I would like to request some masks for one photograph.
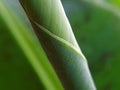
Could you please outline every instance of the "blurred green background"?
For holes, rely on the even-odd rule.
[[[120,8],[119,9],[120,4],[120,0],[88,0],[90,1],[82,0],[62,0],[63,5],[66,13],[73,29],[73,31],[79,44],[82,51],[86,58],[87,58],[91,73],[93,77],[95,83],[98,90],[120,90],[120,77],[119,79],[120,73],[119,71],[120,67],[120,12],[119,14]],[[6,30],[6,26],[1,24],[0,27],[0,90],[45,90],[43,86],[38,79],[37,76],[31,66],[31,65],[28,64],[25,56],[11,34]],[[2,22],[2,20],[0,17],[0,22]]]

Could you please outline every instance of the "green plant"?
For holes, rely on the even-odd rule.
[[[63,87],[68,90],[72,89],[73,90],[80,90],[78,89],[85,90],[95,90],[95,87],[90,74],[88,67],[87,62],[80,49],[76,41],[68,21],[65,14],[62,6],[60,1],[58,0],[52,0],[48,1],[42,0],[37,1],[33,0],[29,0],[29,2],[26,0],[20,0],[29,18],[29,20],[26,16],[25,13],[22,8],[18,1],[19,0],[13,0],[13,3],[9,0],[1,0],[0,5],[0,15],[2,22],[1,22],[5,29],[10,31],[18,43],[21,48],[28,59],[28,61],[31,65],[37,75],[39,79],[46,89],[51,90],[61,90],[64,88]],[[49,59],[52,64],[55,70],[55,72],[53,69],[50,63],[49,64]],[[38,41],[34,32],[35,31],[39,39],[39,41]],[[58,79],[56,75],[57,72],[58,78],[59,76],[60,82]],[[30,23],[30,21],[32,23],[32,27]],[[60,80],[62,84],[61,86]],[[45,55],[46,52],[47,56]],[[45,49],[45,53],[44,52]]]

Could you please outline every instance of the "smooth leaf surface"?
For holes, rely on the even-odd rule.
[[[62,81],[63,85],[64,85],[66,90],[79,90],[77,89],[86,90],[95,90],[95,88],[92,80],[91,79],[91,75],[90,75],[87,63],[85,57],[81,55],[81,53],[70,45],[69,43],[56,36],[47,30],[43,27],[37,24],[36,27],[36,28],[38,31],[38,36],[41,37],[41,41],[44,47],[47,52],[52,52],[48,54],[48,56],[57,72],[59,76]],[[49,48],[48,46],[49,44]]]
[[[0,90],[27,90],[25,89],[34,90],[40,90],[40,89],[44,90],[44,88],[42,84],[38,79],[38,78],[30,64],[28,62],[26,57],[21,50],[21,49],[16,42],[11,34],[8,30],[9,30],[1,18],[0,21]]]
[[[36,33],[48,57],[55,69],[63,85],[66,90],[95,90],[95,87],[89,71],[86,60],[82,54],[82,53],[79,48],[75,39],[68,21],[65,14],[61,3],[60,0],[52,0],[48,1],[42,0],[36,1],[30,0],[29,2],[26,0],[20,0],[20,1],[24,8],[29,18],[30,19]]]
[[[3,22],[0,23],[6,24],[8,32],[10,31],[22,49],[24,53],[27,57],[28,62],[31,66],[35,72],[39,79],[43,84],[46,89],[54,90],[59,89],[57,90],[62,90],[62,88],[61,84],[58,79],[45,54],[41,46],[36,38],[34,32],[33,34],[32,28],[29,23],[28,20],[19,3],[18,0],[14,0],[14,2],[12,2],[9,0],[1,0],[0,7],[0,17],[2,17]],[[13,73],[12,75],[14,75]]]

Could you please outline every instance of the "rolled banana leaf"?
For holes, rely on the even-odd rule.
[[[60,0],[28,0],[20,0],[20,1],[26,12],[37,35],[47,55],[55,70],[56,71],[59,78],[60,79],[65,90],[96,90],[88,67],[87,61],[83,55],[77,43],[73,33],[70,25],[66,16]]]

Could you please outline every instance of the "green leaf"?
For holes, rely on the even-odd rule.
[[[4,22],[0,22],[6,25],[7,30],[9,30],[8,32],[10,31],[16,40],[26,56],[27,56],[28,60],[28,61],[34,70],[38,77],[41,82],[42,82],[46,89],[51,90],[62,90],[62,88],[61,84],[58,79],[54,71],[45,54],[41,46],[36,38],[34,32],[33,34],[32,28],[29,23],[28,20],[19,3],[18,0],[14,0],[12,3],[11,0],[1,0],[0,5],[0,18],[1,16]]]
[[[44,90],[43,84],[39,80],[36,74],[31,66],[28,62],[27,58],[26,57],[21,50],[21,49],[16,42],[11,34],[8,30],[9,30],[7,26],[5,24],[1,18],[0,19],[0,90],[27,90],[25,89],[30,90],[37,90],[41,89]]]
[[[86,60],[81,51],[77,43],[73,33],[70,25],[67,19],[62,6],[60,0],[51,0],[47,1],[43,0],[33,1],[34,0],[29,0],[29,2],[26,0],[20,0],[20,1],[24,8],[30,20],[39,39],[48,57],[56,71],[63,85],[66,90],[95,90],[95,87],[89,71],[88,66]]]

